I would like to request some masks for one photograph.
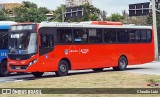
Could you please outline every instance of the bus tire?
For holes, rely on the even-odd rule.
[[[61,60],[58,65],[58,71],[54,72],[57,74],[55,75],[59,77],[62,76],[67,76],[68,74],[69,69],[69,65],[67,61],[63,60]]]
[[[93,72],[99,72],[103,71],[104,68],[96,68],[91,70],[95,71]]]
[[[43,72],[32,72],[32,75],[35,77],[43,77],[41,76],[45,73]]]
[[[10,74],[9,70],[8,72],[7,64],[7,60],[5,60],[1,62],[0,67],[0,76],[5,77],[5,76],[9,76]]]
[[[118,71],[122,71],[126,70],[128,63],[128,61],[126,57],[125,56],[121,56],[118,61],[118,66],[117,67],[113,67],[113,70]]]

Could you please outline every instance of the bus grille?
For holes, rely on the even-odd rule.
[[[10,68],[13,70],[26,70],[28,66],[26,65],[22,66],[18,66],[12,65],[10,63]]]

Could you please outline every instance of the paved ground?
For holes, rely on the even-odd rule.
[[[144,65],[139,65],[129,66],[126,71],[122,71],[125,72],[137,73],[142,74],[149,74],[160,75],[160,62],[151,62],[153,63],[142,64]],[[19,74],[21,75],[15,74],[10,75],[12,76],[6,77],[0,77],[0,82],[15,82],[27,80],[35,80],[38,79],[34,77],[30,74]],[[82,70],[80,71],[70,71],[70,75],[82,74],[93,73],[93,71],[91,70]],[[46,78],[55,77],[55,74],[53,73],[45,73],[43,77],[41,78]],[[105,69],[104,72],[115,72],[111,69],[113,68],[107,68],[109,69]]]
[[[160,62],[156,61],[153,62],[144,64],[145,65],[139,65],[129,66],[126,71],[123,72],[126,72],[138,73],[143,74],[147,74],[160,75]]]

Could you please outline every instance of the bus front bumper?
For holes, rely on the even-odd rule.
[[[17,65],[13,64],[15,65],[11,64],[8,64],[7,67],[9,72],[27,72],[25,73],[32,72],[36,72],[34,71],[38,72],[39,71],[39,67],[38,64],[32,64],[31,66],[27,65]]]

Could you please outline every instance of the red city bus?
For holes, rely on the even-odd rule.
[[[99,22],[95,21],[93,22],[71,23],[56,23],[52,22],[48,23],[32,24],[25,24],[13,25],[9,34],[9,41],[8,68],[10,72],[30,72],[36,77],[42,76],[44,72],[56,72],[56,76],[66,76],[69,70],[77,70],[92,69],[95,71],[101,71],[105,68],[113,67],[113,70],[119,70],[121,71],[126,69],[127,65],[143,64],[144,63],[150,62],[154,60],[154,40],[153,31],[151,26],[144,26],[124,25],[118,22]]]

